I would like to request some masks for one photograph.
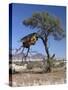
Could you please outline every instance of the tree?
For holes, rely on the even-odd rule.
[[[48,45],[48,40],[50,36],[53,36],[55,40],[60,40],[65,37],[65,33],[61,26],[61,23],[58,17],[48,14],[50,13],[44,12],[35,12],[37,13],[33,13],[31,17],[24,20],[23,23],[25,26],[28,26],[33,29],[35,28],[39,31],[36,32],[38,36],[42,41],[44,45],[47,56],[48,69],[46,70],[50,72],[51,70],[50,62],[49,58],[50,60],[50,55]],[[52,57],[55,56],[54,54]]]

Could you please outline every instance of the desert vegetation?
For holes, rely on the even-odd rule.
[[[60,20],[55,16],[51,15],[47,12],[35,12],[37,13],[33,13],[31,17],[23,20],[22,24],[26,26],[27,28],[27,26],[34,30],[36,28],[37,31],[33,32],[35,33],[31,33],[24,37],[20,39],[21,45],[19,49],[16,49],[16,53],[14,54],[17,54],[22,48],[22,52],[20,53],[24,54],[23,53],[26,47],[27,51],[27,53],[23,56],[22,54],[23,59],[22,57],[22,62],[14,62],[10,63],[9,68],[10,75],[9,76],[10,85],[15,86],[20,86],[39,85],[60,84],[64,84],[66,81],[66,60],[56,60],[55,57],[56,55],[55,54],[51,55],[49,50],[48,43],[49,38],[55,37],[54,38],[54,39],[60,42],[64,37],[65,39],[65,32],[62,27],[61,24]],[[41,40],[44,46],[44,50],[45,50],[44,56],[45,56],[47,57],[43,59],[45,60],[40,61],[42,60],[36,61],[37,60],[33,61],[29,61],[29,59],[27,62],[28,53],[30,52],[30,48],[32,45],[36,45],[36,43],[39,39]],[[24,62],[23,60],[24,57]]]
[[[15,86],[27,86],[32,85],[30,86],[37,85],[47,85],[58,84],[62,84],[66,83],[66,61],[65,63],[62,59],[61,61],[53,61],[52,64],[51,69],[52,67],[52,71],[49,73],[46,72],[47,68],[47,66],[46,65],[48,64],[43,65],[44,64],[40,61],[34,61],[30,62],[26,65],[25,63],[21,64],[17,62],[15,63],[13,63],[12,68],[11,68],[10,66],[10,71],[11,73],[11,69],[12,69],[12,73],[9,74],[12,74],[12,80],[10,80],[10,85]]]

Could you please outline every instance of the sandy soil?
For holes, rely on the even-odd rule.
[[[50,73],[41,73],[43,74],[37,73],[22,73],[24,72],[13,74],[12,77],[12,86],[27,86],[40,85],[49,85],[60,84],[64,84],[66,81],[66,72],[62,69],[58,69],[56,70],[55,70]]]

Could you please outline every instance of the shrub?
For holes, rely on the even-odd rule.
[[[27,69],[32,69],[33,67],[33,65],[31,64],[27,64]]]

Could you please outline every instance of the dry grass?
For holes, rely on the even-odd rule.
[[[64,84],[66,79],[66,74],[64,70],[62,68],[62,71],[59,67],[59,71],[57,68],[56,70],[54,69],[55,70],[50,73],[25,73],[21,72],[21,73],[12,74],[12,80],[13,86],[26,86],[39,85],[46,85],[59,84]]]
[[[56,67],[52,67],[52,72],[48,73],[43,73],[42,65],[41,62],[30,62],[32,63],[28,65],[30,66],[24,71],[23,71],[16,73],[12,74],[12,86],[26,86],[41,85],[49,85],[60,84],[64,84],[66,81],[66,68],[64,67],[66,67],[65,63],[62,67],[61,64],[59,68],[58,66]]]

